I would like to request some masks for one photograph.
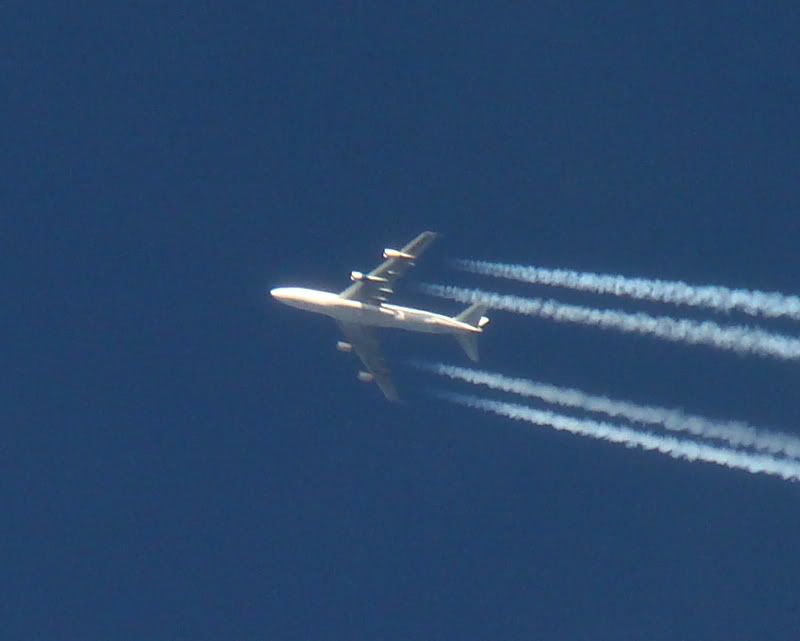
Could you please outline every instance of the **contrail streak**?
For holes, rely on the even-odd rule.
[[[723,312],[740,311],[753,316],[774,317],[784,317],[800,321],[800,297],[776,292],[766,292],[707,285],[692,285],[684,282],[637,278],[560,269],[547,269],[538,267],[482,261],[458,260],[452,262],[458,268],[468,272],[536,284],[562,287],[601,294],[609,294],[636,299],[707,308]]]
[[[703,438],[723,441],[734,447],[744,447],[794,458],[800,458],[800,439],[781,433],[762,431],[740,421],[717,421],[677,410],[613,400],[606,397],[587,394],[577,389],[563,388],[519,378],[513,378],[490,372],[442,364],[414,363],[416,367],[435,374],[477,385],[483,385],[491,389],[539,399],[551,404],[605,414],[642,424],[660,426],[671,431],[685,432]]]
[[[420,287],[425,293],[466,303],[482,302],[494,308],[549,319],[653,336],[670,341],[691,344],[700,344],[745,355],[752,354],[786,360],[800,360],[800,339],[742,326],[722,326],[709,320],[701,322],[660,316],[656,317],[645,314],[582,307],[538,298],[525,298],[486,291],[434,284],[425,284]]]
[[[691,461],[703,461],[750,472],[768,474],[794,481],[800,480],[800,464],[794,461],[778,459],[768,456],[741,452],[666,436],[659,436],[603,422],[574,418],[517,404],[489,400],[473,396],[438,391],[434,395],[445,400],[527,423],[625,445],[663,453],[673,458]]]

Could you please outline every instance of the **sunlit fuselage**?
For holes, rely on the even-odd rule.
[[[325,315],[341,321],[380,327],[390,327],[419,332],[446,334],[469,333],[480,333],[481,329],[448,316],[418,309],[383,303],[377,305],[343,298],[336,293],[297,287],[279,287],[271,290],[271,294],[276,300],[293,307]]]

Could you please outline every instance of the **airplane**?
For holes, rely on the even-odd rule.
[[[487,306],[481,303],[473,304],[455,318],[425,310],[389,304],[388,299],[394,292],[394,285],[412,266],[439,234],[425,230],[400,250],[386,248],[383,253],[384,262],[368,273],[352,271],[350,277],[353,282],[348,288],[339,293],[296,287],[278,287],[270,290],[271,297],[289,306],[329,316],[337,322],[345,339],[336,343],[337,350],[344,352],[356,351],[365,369],[358,372],[358,379],[364,383],[375,382],[389,401],[398,402],[400,398],[380,351],[378,339],[371,328],[376,327],[388,327],[420,332],[453,335],[472,362],[478,362],[477,338],[489,321],[485,314]]]

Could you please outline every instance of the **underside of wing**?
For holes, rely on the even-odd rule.
[[[344,336],[359,357],[372,380],[376,383],[388,400],[395,402],[401,400],[391,379],[390,371],[386,365],[381,353],[378,339],[370,328],[359,324],[339,321],[338,324]]]
[[[393,294],[395,283],[413,266],[415,262],[437,237],[435,232],[425,231],[404,246],[401,250],[385,249],[384,254],[385,261],[380,265],[367,274],[355,271],[350,274],[354,283],[340,294],[343,298],[378,304],[387,300]]]

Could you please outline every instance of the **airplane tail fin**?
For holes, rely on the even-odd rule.
[[[489,318],[484,315],[488,308],[488,306],[482,303],[475,303],[469,307],[456,317],[456,319],[480,329],[486,326],[489,322]],[[478,362],[479,358],[478,345],[477,341],[478,333],[470,333],[466,334],[456,334],[455,338],[469,358],[474,362]]]

